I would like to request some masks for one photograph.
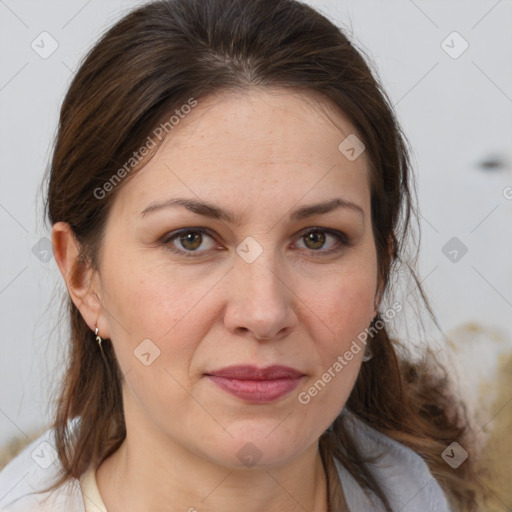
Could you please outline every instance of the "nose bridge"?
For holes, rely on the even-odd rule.
[[[283,273],[283,267],[281,266],[275,251],[269,245],[265,249],[260,245],[261,248],[258,255],[254,253],[258,248],[254,246],[254,242],[248,241],[249,249],[249,253],[244,253],[240,255],[242,243],[237,250],[239,257],[234,269],[240,276],[242,289],[246,288],[249,297],[257,301],[263,300],[264,304],[278,299],[284,294],[283,285],[283,278],[279,275]],[[246,258],[248,254],[251,256]]]
[[[243,282],[250,291],[250,296],[257,300],[266,298],[267,302],[271,300],[275,300],[275,295],[281,295],[283,291],[281,288],[283,285],[282,281],[279,277],[279,272],[276,268],[275,262],[272,258],[261,255],[257,260],[250,264],[239,262],[240,272]]]
[[[238,329],[243,328],[248,330],[258,337],[274,337],[294,324],[294,314],[292,300],[293,295],[286,284],[286,278],[284,274],[284,268],[280,263],[277,251],[272,248],[270,242],[265,248],[254,240],[245,240],[237,249],[238,255],[233,270],[236,281],[236,297],[231,296],[232,302],[228,308],[229,314],[227,319],[231,328]]]

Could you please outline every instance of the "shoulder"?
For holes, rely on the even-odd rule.
[[[416,453],[408,447],[381,433],[365,423],[348,410],[344,410],[344,420],[353,440],[363,456],[369,456],[382,455],[375,463],[367,463],[368,468],[385,491],[393,510],[404,512],[423,512],[427,510],[433,512],[450,512],[447,499],[442,489],[431,473],[425,461]],[[377,506],[363,494],[362,490],[355,480],[341,464],[337,463],[339,473],[350,510],[363,510],[365,506]]]
[[[0,512],[85,512],[79,481],[75,479],[68,481],[53,491],[39,492],[54,482],[61,466],[54,447],[53,429],[49,429],[28,445],[0,471]]]

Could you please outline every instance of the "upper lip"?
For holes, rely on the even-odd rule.
[[[212,375],[220,377],[243,380],[270,380],[290,378],[296,378],[304,376],[304,374],[298,370],[286,366],[278,365],[274,365],[262,368],[252,365],[238,365],[226,367],[221,369],[208,372],[206,375]]]

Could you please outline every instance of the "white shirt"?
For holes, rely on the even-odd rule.
[[[43,488],[52,481],[60,464],[53,446],[53,432],[51,428],[30,444],[3,468],[0,474],[0,512],[107,512],[98,490],[95,478],[95,468],[90,467],[79,479],[71,479],[52,492],[42,494],[35,491]],[[368,464],[369,468],[386,493],[394,512],[451,512],[446,497],[421,457],[406,446],[386,436],[365,424],[346,409],[342,412],[346,417],[346,424],[353,439],[363,456],[385,453],[375,464]],[[369,499],[352,476],[337,460],[337,467],[346,501],[350,512],[383,511],[382,506],[375,500]],[[77,420],[70,422],[71,429]]]

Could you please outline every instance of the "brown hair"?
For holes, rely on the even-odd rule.
[[[434,317],[410,262],[403,260],[411,216],[414,212],[410,159],[404,135],[392,111],[391,104],[363,57],[339,28],[313,9],[295,0],[164,0],[147,4],[124,17],[99,40],[84,60],[72,82],[63,103],[50,172],[46,207],[50,223],[68,222],[83,250],[81,264],[96,266],[105,221],[117,191],[135,171],[131,171],[118,186],[99,200],[97,190],[105,185],[145,142],[149,134],[176,109],[194,97],[197,101],[215,92],[261,86],[274,86],[323,95],[347,115],[364,142],[371,166],[371,208],[381,290],[389,294],[389,279],[399,263],[407,264],[430,314]],[[450,391],[447,376],[433,371],[440,366],[432,352],[426,351],[421,362],[413,363],[399,341],[391,339],[385,328],[378,329],[371,343],[374,357],[363,365],[346,406],[356,417],[420,454],[456,509],[473,510],[477,487],[472,458],[453,470],[440,455],[453,440],[463,445],[469,429],[465,411]],[[71,478],[78,478],[91,463],[98,464],[117,450],[126,435],[121,391],[122,375],[111,343],[104,343],[105,358],[97,348],[93,335],[70,298],[68,302],[71,331],[69,356],[53,424],[62,471],[52,489]],[[367,468],[340,416],[319,442],[323,460],[335,456],[363,487],[380,497],[387,510],[391,510],[386,494]],[[79,417],[80,421],[71,436],[68,421]]]

